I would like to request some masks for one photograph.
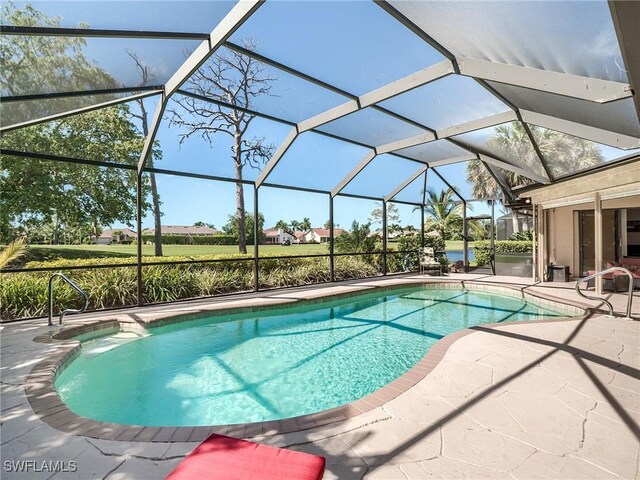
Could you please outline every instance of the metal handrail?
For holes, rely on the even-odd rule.
[[[89,298],[86,292],[75,283],[62,273],[58,272],[53,274],[49,279],[48,290],[48,325],[52,327],[53,323],[52,319],[53,313],[53,291],[54,281],[57,276],[70,285],[73,288],[83,297],[84,303],[81,309],[65,309],[60,313],[59,324],[60,326],[63,322],[63,318],[68,313],[81,313],[85,311],[88,306]]]
[[[600,271],[586,277],[579,279],[576,283],[575,288],[577,293],[584,298],[591,300],[604,302],[609,307],[609,316],[614,316],[614,310],[612,305],[608,300],[598,297],[586,296],[580,289],[580,283],[591,280],[608,273],[618,271],[626,273],[629,278],[629,284],[627,305],[626,318],[631,318],[631,313],[634,284],[634,277],[629,269],[622,267],[613,267]]]

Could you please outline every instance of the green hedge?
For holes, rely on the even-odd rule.
[[[195,245],[237,245],[238,243],[237,239],[232,235],[215,235],[213,236],[196,236],[192,237],[193,243]]]
[[[193,263],[182,265],[152,265],[143,267],[143,301],[149,304],[249,290],[253,288],[253,261],[239,261],[240,255],[217,256],[207,257],[226,258],[232,261],[211,263]],[[65,270],[65,266],[86,266],[100,264],[125,264],[136,260],[125,258],[112,259],[84,259],[49,262],[30,262],[29,267],[57,267],[88,292],[90,310],[136,305],[136,283],[137,267],[121,267],[80,270]],[[47,285],[51,272],[24,272],[20,273],[2,273],[0,280],[0,316],[3,320],[47,315]],[[259,276],[261,288],[270,288],[319,283],[329,281],[329,258],[304,258],[274,259],[261,257]],[[374,265],[359,257],[337,257],[335,264],[335,279],[361,278],[377,275],[378,271]],[[59,312],[61,308],[79,308],[81,303],[77,294],[66,284],[58,283],[55,290],[54,311]],[[189,257],[144,257],[145,261],[189,260]]]
[[[521,241],[503,240],[495,242],[495,253],[527,253],[533,251],[533,243],[530,241]],[[490,264],[490,241],[477,241],[474,246],[474,253],[476,262],[478,266],[485,266]]]
[[[162,243],[168,245],[236,245],[238,240],[232,235],[207,235],[199,236],[177,235],[162,235]],[[155,237],[151,235],[143,235],[142,238],[143,244],[150,243],[154,243]]]

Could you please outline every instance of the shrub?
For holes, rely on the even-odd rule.
[[[530,241],[518,241],[504,240],[495,242],[495,253],[527,253],[533,251],[533,243]],[[490,241],[480,241],[475,243],[474,248],[474,253],[477,265],[482,266],[488,265],[490,262]]]
[[[507,240],[520,241],[533,241],[533,230],[529,229],[514,233],[509,236]]]
[[[340,280],[370,277],[378,275],[381,272],[375,267],[373,262],[366,261],[358,257],[339,256],[334,258],[334,275],[336,280]]]
[[[194,282],[198,287],[201,295],[208,296],[238,291],[248,290],[253,288],[253,277],[251,273],[235,270],[221,271],[217,271],[209,269],[200,269],[193,271]]]
[[[389,272],[412,271],[417,271],[419,267],[419,256],[417,253],[421,247],[420,235],[405,235],[398,238],[398,251],[405,251],[416,252],[416,253],[388,255],[388,259],[387,263]],[[437,251],[445,250],[445,241],[440,237],[424,236],[424,246],[433,248]]]
[[[227,258],[227,262],[156,265],[147,265],[142,268],[143,298],[144,303],[155,303],[249,290],[253,288],[253,261],[241,261],[242,255],[202,256],[197,259]],[[65,271],[65,267],[132,263],[136,259],[128,258],[62,260],[51,262],[30,262],[29,267],[57,267],[79,285],[89,294],[89,310],[129,306],[137,304],[136,292],[137,267],[127,267],[69,270]],[[23,272],[19,273],[2,273],[0,281],[0,318],[7,319],[42,316],[47,314],[47,287],[51,272]],[[330,278],[328,258],[302,258],[276,259],[267,257],[260,258],[259,280],[262,288],[269,288],[327,282]],[[371,260],[353,257],[335,257],[335,279],[361,278],[376,275],[378,271]],[[59,282],[54,291],[54,313],[59,312],[63,308],[80,308],[82,299],[66,284]],[[191,260],[187,257],[144,257],[145,262],[156,261]]]

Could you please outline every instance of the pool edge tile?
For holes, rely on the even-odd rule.
[[[472,327],[449,334],[436,342],[419,362],[401,376],[372,393],[341,407],[292,418],[236,425],[185,427],[170,427],[130,426],[96,421],[75,415],[61,400],[54,387],[54,382],[59,374],[80,352],[81,344],[75,337],[84,333],[103,331],[107,334],[115,327],[125,330],[131,327],[123,324],[136,324],[132,327],[167,324],[199,318],[203,315],[260,311],[278,308],[289,304],[326,302],[378,290],[418,286],[430,288],[461,288],[480,291],[491,291],[528,300],[566,312],[567,316],[530,320],[526,324],[570,321],[579,319],[596,310],[578,301],[565,299],[541,292],[530,292],[528,288],[502,284],[453,279],[403,279],[381,280],[379,285],[351,285],[348,291],[308,294],[300,298],[264,298],[229,300],[222,305],[194,308],[177,315],[159,315],[156,322],[149,318],[145,321],[125,320],[126,314],[119,313],[115,319],[97,320],[69,327],[58,327],[34,338],[36,342],[52,344],[59,348],[34,366],[24,383],[24,390],[31,408],[40,420],[54,428],[71,434],[118,441],[141,442],[199,442],[214,433],[242,438],[296,432],[343,421],[379,407],[408,391],[435,369],[455,342],[467,335],[481,331]],[[493,324],[483,324],[483,328],[501,328],[520,324],[518,321]],[[228,306],[235,302],[244,302],[239,307]]]

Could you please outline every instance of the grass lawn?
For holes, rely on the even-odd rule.
[[[448,240],[444,243],[446,243],[446,250],[463,250],[463,241],[461,240]],[[469,248],[473,248],[475,241],[471,241],[467,243]]]
[[[136,245],[30,245],[29,260],[40,261],[60,259],[94,258],[107,257],[136,257]],[[166,256],[193,256],[217,254],[238,254],[238,246],[214,245],[165,245],[162,252]],[[322,254],[328,253],[328,246],[319,244],[305,244],[288,246],[272,245],[260,245],[260,253],[291,255]],[[154,256],[154,247],[150,245],[143,245],[143,256]],[[247,246],[248,254],[253,255],[253,246]]]
[[[30,245],[30,251],[25,261],[42,261],[62,259],[97,258],[114,257],[136,257],[136,245]],[[237,246],[212,245],[164,245],[163,250],[164,256],[184,256],[193,257],[201,255],[224,254],[238,254]],[[272,245],[260,245],[260,254],[298,255],[321,254],[328,254],[328,246],[324,244],[303,244],[290,246]],[[463,250],[462,241],[446,241],[446,250]],[[143,245],[143,256],[154,256],[154,250],[152,245]],[[396,250],[397,246],[391,241],[388,245],[389,250]],[[253,246],[248,246],[248,254],[253,255]],[[473,242],[469,242],[469,248],[473,247]]]

